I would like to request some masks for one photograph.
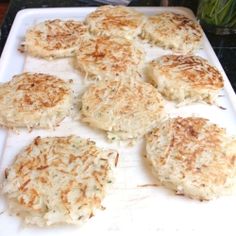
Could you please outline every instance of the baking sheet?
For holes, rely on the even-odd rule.
[[[0,175],[2,179],[4,170],[12,163],[16,154],[31,142],[33,138],[39,135],[43,137],[50,136],[61,136],[75,134],[85,138],[89,138],[96,141],[99,147],[118,149],[120,156],[119,162],[115,174],[116,181],[103,203],[106,210],[100,211],[83,226],[79,228],[75,226],[56,226],[47,228],[25,227],[21,224],[20,219],[14,216],[9,216],[4,198],[0,196],[0,235],[20,235],[24,236],[31,235],[71,235],[112,234],[129,233],[158,233],[159,235],[171,233],[180,234],[191,234],[222,232],[231,234],[235,231],[234,222],[234,212],[236,212],[236,196],[222,197],[216,200],[208,202],[201,202],[176,195],[163,187],[147,186],[156,182],[143,158],[144,150],[144,144],[141,139],[134,147],[128,147],[124,144],[108,143],[103,132],[91,128],[67,117],[55,131],[35,130],[31,132],[22,129],[17,133],[0,129],[0,148],[1,152],[0,163]],[[86,86],[79,74],[71,65],[71,59],[61,59],[50,61],[31,57],[21,53],[17,50],[24,37],[25,32],[28,27],[46,19],[72,19],[83,20],[86,15],[96,8],[49,8],[47,9],[29,9],[20,11],[17,15],[10,33],[0,61],[0,82],[9,81],[13,75],[26,71],[47,73],[58,76],[66,80],[72,78],[75,82],[75,89],[79,94]],[[221,109],[217,106],[211,106],[204,104],[196,104],[175,108],[173,103],[167,102],[166,109],[171,117],[179,115],[183,116],[194,115],[205,117],[227,129],[230,134],[236,135],[236,96],[211,46],[205,36],[201,51],[195,53],[207,59],[220,70],[224,78],[225,86],[220,96],[217,100],[217,104],[227,109]],[[193,12],[185,8],[175,7],[137,7],[136,9],[148,15],[152,15],[164,11],[172,11],[194,18]],[[146,61],[173,52],[144,44],[147,54]]]

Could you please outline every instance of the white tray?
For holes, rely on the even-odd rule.
[[[140,187],[143,185],[156,183],[142,157],[144,152],[144,144],[142,140],[133,148],[122,145],[107,143],[104,133],[92,129],[85,125],[67,118],[60,127],[53,131],[35,130],[29,133],[23,129],[18,134],[2,129],[0,131],[0,148],[1,152],[0,163],[0,175],[3,179],[3,171],[14,161],[14,156],[28,144],[38,135],[47,136],[76,134],[82,137],[94,139],[98,146],[117,149],[121,155],[115,175],[117,181],[103,203],[107,210],[97,212],[96,216],[90,219],[85,225],[80,228],[73,226],[60,226],[47,228],[23,227],[18,217],[9,216],[4,198],[0,197],[0,236],[12,235],[41,235],[48,236],[72,235],[111,234],[125,232],[135,233],[140,232],[165,234],[169,233],[192,234],[221,232],[234,232],[235,228],[236,196],[224,197],[208,202],[201,202],[178,196],[162,187]],[[41,59],[32,58],[21,53],[17,50],[28,27],[40,21],[58,18],[83,20],[86,15],[96,8],[49,8],[47,9],[30,9],[20,11],[17,15],[5,46],[0,63],[0,82],[9,81],[13,75],[26,71],[37,72],[44,72],[60,76],[65,79],[73,79],[77,81],[76,88],[80,92],[79,88],[85,85],[78,74],[72,67],[69,59],[62,59],[49,62]],[[236,96],[213,50],[206,37],[204,36],[203,48],[197,54],[207,59],[220,70],[224,78],[225,88],[216,102],[227,110],[223,110],[216,106],[211,106],[204,104],[196,104],[176,109],[171,103],[167,103],[167,110],[171,116],[182,115],[182,116],[195,115],[205,117],[227,129],[230,134],[236,135]],[[171,11],[184,14],[190,17],[194,18],[193,12],[185,8],[137,7],[136,9],[148,15],[152,15],[162,11]],[[144,46],[148,53],[147,60],[172,52],[155,47],[150,48],[146,43]]]

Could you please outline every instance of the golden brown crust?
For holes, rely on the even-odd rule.
[[[236,141],[226,135],[225,130],[214,124],[210,123],[207,119],[191,117],[185,118],[178,117],[169,120],[164,123],[157,129],[151,132],[147,137],[147,157],[151,162],[154,172],[162,184],[190,197],[205,200],[213,198],[224,194],[235,187],[234,182],[236,171]]]
[[[43,127],[50,127],[50,125],[46,124],[46,120],[51,120],[53,126],[69,114],[71,107],[71,91],[69,83],[51,75],[39,73],[25,73],[14,76],[11,81],[0,86],[0,108],[5,111],[0,113],[0,124],[9,127],[27,126],[32,127],[36,126]]]
[[[24,111],[36,111],[39,109],[48,109],[55,106],[63,100],[65,96],[67,96],[70,92],[67,85],[66,87],[66,82],[56,77],[47,74],[37,73],[25,73],[16,76],[7,84],[15,90],[16,94],[24,94],[24,96],[17,98],[13,101],[15,102],[15,107],[19,112]]]
[[[172,150],[176,150],[177,152],[173,158],[177,160],[181,161],[188,171],[193,172],[195,171],[195,164],[197,157],[201,156],[202,152],[204,152],[208,150],[215,149],[219,148],[220,142],[218,134],[224,130],[219,128],[215,125],[210,126],[206,131],[205,129],[203,134],[202,132],[208,120],[201,118],[186,118],[184,119],[179,117],[175,119],[171,124],[170,129],[173,133],[168,149],[164,156],[162,156],[162,165],[166,164],[165,160],[166,160],[172,151]],[[189,148],[190,143],[195,145],[198,147],[194,150]],[[200,134],[205,138],[199,139]]]
[[[76,53],[75,66],[83,73],[91,79],[116,79],[127,78],[131,79],[136,77],[140,77],[140,74],[142,70],[142,65],[144,57],[144,52],[136,47],[131,41],[123,38],[116,38],[101,36],[97,36],[99,37],[94,37],[82,42]]]
[[[86,17],[85,22],[89,27],[92,33],[96,35],[116,36],[125,37],[135,37],[141,32],[141,28],[144,22],[144,15],[134,10],[127,7],[121,6],[115,6],[107,5],[99,7],[93,12]]]
[[[64,57],[71,56],[76,48],[84,38],[88,36],[88,28],[81,22],[72,20],[64,21],[57,19],[53,20],[49,20],[38,24],[29,29],[26,34],[25,39],[25,50],[34,56],[45,57],[45,58],[56,57]]]
[[[10,201],[14,201],[18,208],[11,211],[18,213],[28,223],[34,223],[41,226],[64,222],[76,224],[80,223],[88,219],[95,209],[101,207],[101,202],[105,195],[105,190],[108,184],[111,180],[111,169],[115,164],[115,156],[118,154],[113,151],[104,151],[96,147],[93,141],[87,140],[74,136],[56,137],[45,138],[37,137],[24,151],[17,155],[15,163],[10,167],[8,176],[6,180],[4,189]],[[51,214],[56,216],[55,222],[49,215]],[[34,222],[34,217],[39,220]],[[38,214],[42,217],[38,218]]]
[[[186,104],[198,101],[202,102],[206,102],[210,104],[214,104],[220,90],[223,88],[224,84],[223,78],[219,70],[215,67],[209,64],[208,61],[198,56],[174,55],[165,55],[161,57],[154,60],[149,63],[146,69],[146,74],[151,83],[155,85],[160,93],[168,99]]]
[[[190,53],[194,51],[199,48],[202,38],[203,33],[201,28],[199,24],[191,19],[188,18],[183,15],[171,12],[165,12],[163,13],[149,17],[144,26],[143,29],[142,37],[149,40],[149,41],[153,42],[159,46],[172,49],[179,52],[186,53]]]
[[[209,64],[207,60],[198,56],[194,56],[172,55],[166,55],[151,62],[150,65],[155,72],[157,77],[160,76],[165,76],[166,79],[173,80],[177,81],[177,80],[186,82],[190,86],[193,88],[205,88],[218,89],[223,88],[224,84],[223,83],[223,78],[221,74],[217,68]]]
[[[140,137],[157,125],[160,121],[164,113],[163,103],[163,99],[152,85],[139,81],[133,81],[125,82],[112,80],[114,81],[102,81],[95,85],[93,85],[82,95],[82,121],[89,123],[90,125],[104,130],[114,134],[115,135],[109,138],[125,139],[129,139]]]

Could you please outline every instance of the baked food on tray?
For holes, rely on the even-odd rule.
[[[200,101],[204,101],[210,104],[214,103],[215,99],[219,93],[219,92],[224,86],[223,78],[221,74],[217,68],[209,64],[208,61],[198,56],[169,55],[165,55],[161,57],[154,60],[149,63],[146,69],[147,74],[148,78],[157,88],[159,92],[169,100],[173,100],[177,102],[184,102],[186,103]]]
[[[113,36],[117,36],[129,38],[133,38],[140,34],[142,29],[143,24],[146,18],[143,14],[131,8],[123,6],[117,6],[108,5],[99,7],[93,12],[88,15],[85,20],[85,24],[89,25],[90,32],[96,35]]]
[[[108,139],[115,140],[130,140],[142,137],[146,133],[152,130],[160,121],[164,115],[164,103],[162,97],[152,85],[141,81],[116,81],[113,80],[109,81],[102,81],[96,84],[91,85],[84,93],[81,98],[82,102],[82,107],[81,112],[82,116],[81,120],[87,123],[93,127],[101,129],[107,132]]]
[[[184,54],[191,53],[197,50],[201,45],[203,34],[201,27],[197,22],[183,15],[171,12],[164,12],[154,16],[150,16],[145,23],[142,33],[142,38],[146,39],[150,42],[165,49],[171,49],[175,52],[178,52]]]
[[[23,44],[23,50],[33,56],[49,59],[59,58],[73,56],[75,51],[77,47],[83,40],[83,39],[87,38],[89,34],[87,26],[83,23],[79,21],[71,20],[64,20],[56,19],[54,20],[49,20],[39,23],[27,30],[25,37],[25,40]]]
[[[124,38],[115,37],[99,36],[95,36],[83,41],[76,50],[76,54],[74,62],[74,66],[83,74],[85,78],[92,80],[122,79],[130,79],[139,78],[142,76],[144,59],[145,54],[143,50],[132,41]]]
[[[72,97],[71,84],[57,77],[46,74],[38,73],[31,73],[24,73],[14,76],[12,80],[6,83],[0,85],[0,125],[5,127],[12,128],[22,127],[33,128],[52,128],[57,126],[64,118],[70,114],[72,107]]]
[[[161,125],[146,136],[146,156],[151,165],[154,174],[162,185],[174,190],[178,194],[187,196],[191,198],[202,200],[209,200],[224,195],[232,193],[235,189],[236,183],[236,139],[228,135],[224,129],[206,119],[198,117],[186,117],[188,118],[177,117],[165,121]]]
[[[17,155],[15,161],[6,171],[5,180],[3,184],[3,191],[7,199],[10,212],[22,218],[23,223],[40,226],[46,226],[66,223],[80,225],[92,217],[96,209],[100,209],[108,187],[113,181],[113,169],[117,163],[118,153],[114,151],[101,149],[96,146],[95,142],[75,136],[67,136],[65,137],[49,137],[43,138],[39,137],[35,138],[33,142]]]

